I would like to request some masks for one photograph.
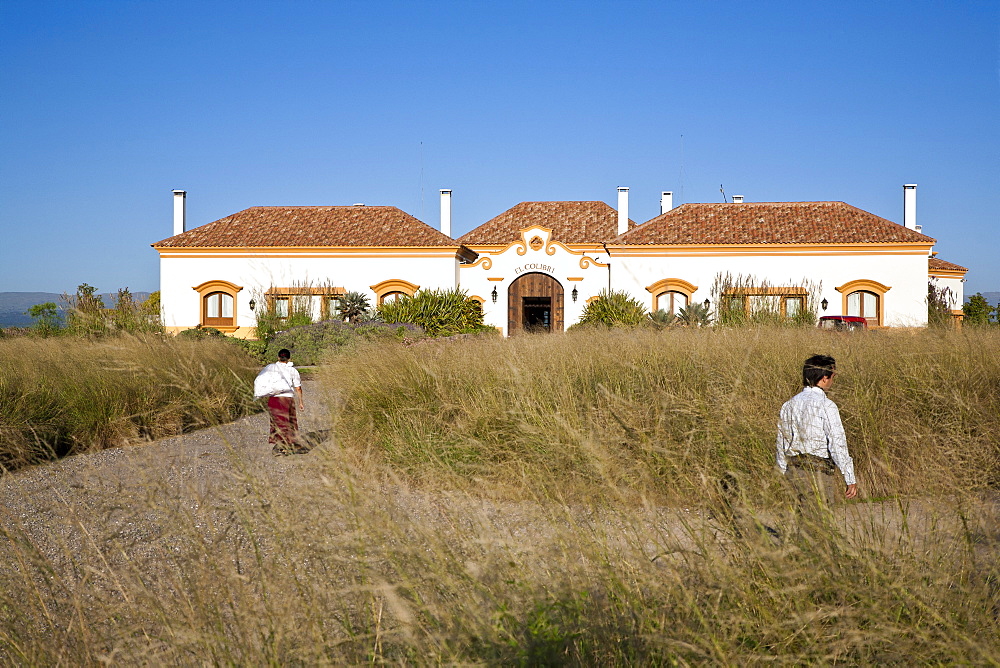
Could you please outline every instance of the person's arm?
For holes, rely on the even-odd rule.
[[[843,474],[846,486],[845,496],[849,499],[857,497],[857,488],[853,460],[848,450],[846,436],[840,416],[839,408],[830,400],[826,407],[824,418],[824,430],[826,434],[828,446],[831,458]]]
[[[301,376],[298,371],[298,370],[293,367],[289,370],[291,370],[293,381],[293,387],[298,400],[297,402],[299,408],[304,408],[303,394],[301,384]]]
[[[777,465],[782,474],[786,473],[787,467],[786,449],[790,444],[792,435],[786,414],[786,410],[784,405],[779,415],[776,444],[776,459]]]

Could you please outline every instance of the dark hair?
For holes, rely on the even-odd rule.
[[[278,351],[278,358],[287,360],[291,357],[291,352],[287,349],[282,349]]]
[[[834,358],[826,355],[814,355],[805,361],[803,369],[803,385],[811,387],[816,386],[819,381],[825,378],[833,375],[836,365]]]

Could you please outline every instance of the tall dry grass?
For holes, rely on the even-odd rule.
[[[71,338],[25,338],[0,342],[0,466],[12,468],[64,455],[160,437],[227,421],[255,410],[249,388],[256,370],[254,362],[240,349],[224,342],[125,336],[95,340]]]
[[[186,451],[179,442],[170,458],[143,459],[139,448],[109,463],[81,458],[0,478],[0,662],[21,664],[440,665],[936,664],[993,665],[1000,662],[999,503],[987,474],[961,481],[969,462],[926,474],[921,488],[903,490],[910,469],[894,470],[895,458],[921,449],[895,437],[888,426],[922,435],[924,419],[938,420],[945,435],[991,426],[990,401],[975,379],[997,373],[993,338],[825,337],[781,332],[680,332],[663,335],[548,337],[363,351],[326,374],[337,437],[303,458],[269,458],[261,418],[248,431],[222,431]],[[826,351],[840,360],[837,396],[850,426],[853,451],[869,488],[880,483],[908,496],[838,507],[836,515],[795,517],[762,496],[776,406],[794,391],[801,358]],[[923,417],[914,399],[880,422],[881,442],[856,426],[872,419],[847,409],[883,377],[926,379],[916,363],[897,363],[893,353],[941,354],[959,346],[971,351],[961,369],[937,366],[942,397],[970,380],[962,410]],[[716,493],[718,476],[740,465],[745,484],[724,504],[698,502]],[[873,442],[890,464],[870,474]],[[898,400],[925,386],[898,380]],[[330,425],[318,417],[306,429]],[[863,361],[882,370],[869,376]]]
[[[863,491],[870,497],[916,492],[995,488],[1000,484],[1000,333],[994,330],[873,332],[862,335],[788,328],[754,329],[576,332],[561,336],[476,341],[467,345],[385,349],[361,356],[363,363],[339,366],[333,381],[345,399],[336,416],[339,431],[348,447],[368,449],[411,476],[451,477],[451,484],[470,479],[518,494],[531,494],[540,484],[567,496],[593,496],[588,480],[614,481],[614,493],[633,493],[690,504],[727,473],[758,485],[772,477],[777,413],[782,403],[801,389],[801,364],[812,353],[832,354],[838,361],[838,375],[831,396],[839,404]]]

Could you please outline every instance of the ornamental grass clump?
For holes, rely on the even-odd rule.
[[[704,479],[717,480],[728,473],[758,481],[766,488],[773,482],[775,425],[780,405],[801,388],[801,361],[820,351],[838,359],[838,380],[832,396],[840,407],[862,486],[872,495],[904,494],[913,489],[968,487],[982,490],[1000,484],[1000,462],[995,439],[1000,430],[1000,335],[983,329],[966,332],[871,332],[860,337],[812,329],[679,328],[571,332],[563,335],[478,341],[418,350],[388,348],[364,354],[364,364],[340,366],[334,382],[344,401],[335,417],[345,445],[372,448],[400,471],[413,475],[473,478],[513,493],[537,484],[554,486],[567,495],[592,493],[581,482],[598,476],[619,482],[624,493],[640,490],[646,495],[696,503],[704,497]]]
[[[0,340],[0,357],[6,361],[0,368],[0,466],[12,468],[68,454],[74,454],[168,435],[223,422],[256,410],[250,389],[257,365],[238,347],[222,340],[166,339],[123,336],[96,341],[68,338]]]

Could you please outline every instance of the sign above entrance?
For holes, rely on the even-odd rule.
[[[527,263],[522,266],[515,268],[513,272],[517,275],[525,272],[538,271],[554,274],[555,272],[554,267],[547,265],[535,263]]]

